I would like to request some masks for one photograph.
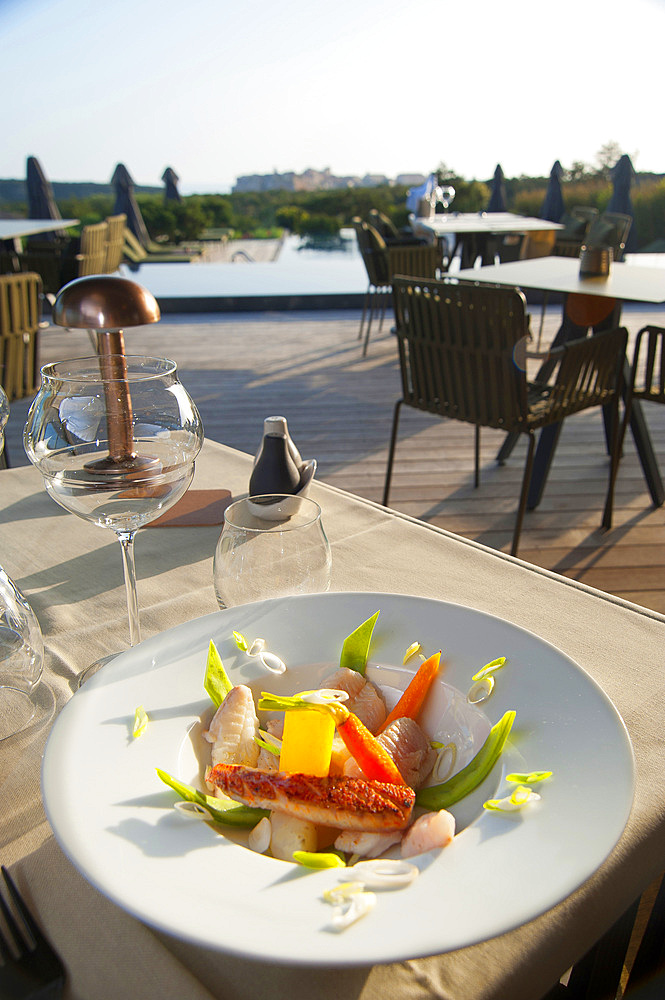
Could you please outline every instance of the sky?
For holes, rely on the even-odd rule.
[[[658,110],[662,96],[662,51],[665,38],[665,0],[347,0],[76,0],[0,0],[0,26],[5,94],[1,115],[0,178],[25,178],[27,156],[36,156],[49,180],[110,182],[116,164],[123,161],[137,185],[159,185],[166,166],[175,169],[182,193],[229,191],[239,175],[329,168],[336,175],[429,173],[442,163],[467,179],[488,180],[499,162],[506,176],[547,176],[556,159],[566,168],[579,161],[596,166],[599,149],[610,141],[631,155],[636,170],[665,173],[665,140]]]

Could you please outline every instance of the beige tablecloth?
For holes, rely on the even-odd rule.
[[[562,647],[600,683],[619,710],[629,730],[636,756],[637,784],[634,808],[622,839],[598,872],[575,894],[538,919],[510,934],[448,955],[365,969],[297,970],[247,962],[186,944],[149,929],[100,896],[75,870],[56,845],[44,816],[39,787],[41,756],[51,721],[76,688],[76,675],[98,656],[124,648],[128,638],[119,545],[112,535],[63,512],[45,495],[38,472],[26,468],[0,472],[0,563],[30,599],[42,625],[46,648],[41,721],[24,735],[0,743],[0,860],[9,866],[65,960],[70,974],[66,996],[89,1000],[205,998],[292,1000],[293,996],[371,1000],[432,998],[537,1000],[594,941],[660,871],[665,851],[665,770],[663,766],[664,618],[585,588],[331,488],[315,484],[311,495],[320,502],[333,553],[333,590],[369,590],[412,594],[460,602],[503,617]],[[212,586],[212,559],[219,527],[145,529],[137,536],[136,552],[143,637],[217,609]],[[246,492],[251,459],[208,441],[197,464],[195,488],[228,488],[236,495]]]

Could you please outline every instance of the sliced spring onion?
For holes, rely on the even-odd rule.
[[[293,851],[293,859],[296,863],[312,869],[321,869],[339,867],[345,867],[345,862],[343,858],[339,853],[333,852],[310,852],[301,850]]]
[[[263,653],[266,647],[266,641],[261,638],[255,638],[247,651],[249,656],[253,657],[258,656]]]
[[[336,886],[326,889],[323,894],[324,900],[334,905],[339,905],[345,903],[355,894],[363,891],[365,887],[365,883],[360,881],[343,882]]]
[[[149,719],[143,705],[136,707],[132,732],[133,738],[138,738],[146,731]]]
[[[322,688],[317,690],[302,692],[300,696],[303,702],[310,704],[328,704],[332,702],[343,702],[348,700],[349,696],[348,692],[338,689],[334,689]]]
[[[315,710],[326,712],[331,705],[338,704],[335,702],[319,702],[313,701],[309,702],[304,700],[303,696],[312,692],[305,692],[292,696],[282,696],[273,694],[269,692],[262,692],[257,704],[257,709],[261,711],[289,711],[299,709]]]
[[[467,702],[470,704],[478,704],[483,702],[489,698],[493,690],[495,683],[494,677],[489,674],[474,683],[467,694]]]
[[[518,773],[512,773],[506,776],[506,781],[511,783],[520,784],[528,784],[530,785],[547,779],[551,777],[554,772],[543,770],[537,771]]]
[[[209,818],[209,814],[205,808],[196,802],[181,799],[174,802],[174,808],[183,815],[193,819]]]
[[[423,648],[419,642],[413,642],[406,650],[403,657],[403,666],[416,654]]]
[[[261,652],[257,655],[264,667],[273,673],[278,674],[284,673],[286,669],[286,665],[276,654],[268,652]]]
[[[518,785],[509,796],[499,799],[492,799],[483,803],[483,808],[489,811],[510,812],[519,811],[528,804],[540,800],[541,797],[526,785]]]
[[[515,711],[507,711],[500,721],[493,726],[483,745],[473,759],[463,769],[443,783],[421,788],[416,793],[416,804],[431,810],[445,809],[470,793],[488,776],[499,757],[506,743],[516,716]]]
[[[352,669],[364,675],[365,673],[372,634],[380,611],[377,611],[374,615],[363,623],[346,638],[343,643],[340,658],[340,667]]]
[[[216,708],[219,706],[233,686],[227,674],[220,656],[214,642],[210,639],[204,682],[204,687]]]
[[[254,742],[261,748],[277,756],[279,756],[281,752],[282,740],[279,738],[266,733],[262,730],[259,730],[259,735],[254,737]]]
[[[248,646],[247,641],[243,635],[237,631],[233,631],[232,635],[235,642],[239,650],[246,652],[248,651]]]
[[[333,915],[331,923],[333,929],[337,931],[343,931],[371,911],[374,907],[376,903],[376,895],[372,892],[359,892],[353,894],[350,898],[346,906],[337,908],[337,912]]]
[[[404,887],[412,883],[419,874],[419,869],[414,865],[404,860],[385,858],[380,858],[361,861],[355,864],[352,869],[352,874],[357,875],[368,888],[380,890],[390,890]]]
[[[432,779],[438,783],[445,781],[451,775],[456,763],[457,755],[457,745],[453,742],[440,746],[436,761],[432,770]]]
[[[191,786],[177,780],[161,769],[156,769],[157,773],[161,780],[187,801],[196,803],[208,812],[211,819],[219,824],[243,827],[254,827],[259,819],[270,814],[268,810],[258,809],[242,805],[228,798],[222,798],[206,795]]]
[[[493,675],[497,671],[501,669],[505,665],[506,657],[500,657],[487,664],[480,670],[471,677],[474,682],[482,679],[487,676]]]
[[[256,825],[250,832],[248,836],[248,847],[258,853],[263,854],[269,848],[272,834],[272,828],[270,820],[264,816],[259,821]]]

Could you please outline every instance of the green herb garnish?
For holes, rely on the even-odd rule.
[[[361,674],[365,674],[370,643],[374,627],[380,612],[378,610],[374,615],[362,624],[344,640],[340,658],[340,667],[355,670]]]

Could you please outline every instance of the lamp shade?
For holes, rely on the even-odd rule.
[[[54,303],[52,313],[54,323],[65,327],[95,330],[116,330],[149,324],[160,320],[160,309],[154,296],[142,286],[126,278],[108,275],[93,275],[76,279],[61,288]]]

